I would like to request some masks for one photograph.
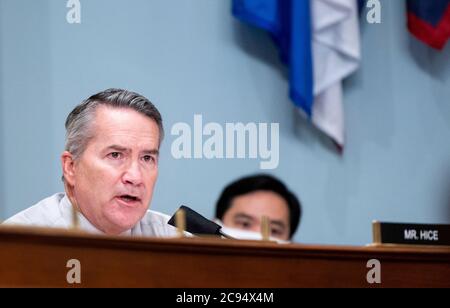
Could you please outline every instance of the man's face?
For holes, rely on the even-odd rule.
[[[290,231],[289,214],[289,209],[287,203],[282,197],[275,193],[270,191],[256,191],[251,193],[239,196],[234,198],[230,207],[223,217],[222,221],[225,226],[233,228],[236,228],[248,231],[261,232],[262,217],[264,216],[268,217],[270,224],[271,236],[283,240],[289,240]]]
[[[73,164],[73,175],[69,184],[73,187],[74,197],[82,213],[92,224],[102,231],[109,234],[118,234],[129,230],[145,215],[151,200],[158,172],[159,128],[155,121],[131,109],[125,108],[113,108],[100,105],[96,110],[96,114],[93,126],[95,136],[88,144],[84,152]]]

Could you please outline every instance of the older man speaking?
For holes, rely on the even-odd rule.
[[[163,138],[163,128],[161,115],[155,106],[146,98],[136,93],[119,89],[109,89],[90,97],[75,108],[69,115],[66,121],[66,146],[61,158],[65,193],[58,193],[42,201],[9,219],[4,223],[49,227],[70,228],[74,219],[78,220],[80,229],[90,232],[113,235],[160,236],[176,236],[176,229],[167,224],[169,217],[160,213],[148,210],[158,173],[158,160],[160,144]]]

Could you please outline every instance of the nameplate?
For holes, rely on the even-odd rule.
[[[450,246],[450,225],[424,224],[393,223],[379,222],[375,221],[373,224],[373,240],[375,244],[398,244],[415,245],[438,246]]]

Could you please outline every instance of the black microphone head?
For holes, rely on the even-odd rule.
[[[193,210],[183,205],[176,211],[184,210],[186,218],[186,231],[196,235],[221,235],[220,228],[221,230],[221,226],[209,220]],[[168,224],[176,227],[175,219],[176,213],[175,213],[168,222]]]

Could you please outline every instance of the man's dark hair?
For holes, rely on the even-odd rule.
[[[286,201],[289,209],[290,231],[290,239],[295,233],[301,220],[301,204],[297,197],[291,192],[287,188],[281,181],[272,176],[263,174],[261,175],[256,175],[242,178],[229,184],[223,191],[218,200],[216,206],[216,210],[215,217],[222,220],[225,214],[231,206],[234,198],[243,195],[258,191],[268,191],[276,193]]]

